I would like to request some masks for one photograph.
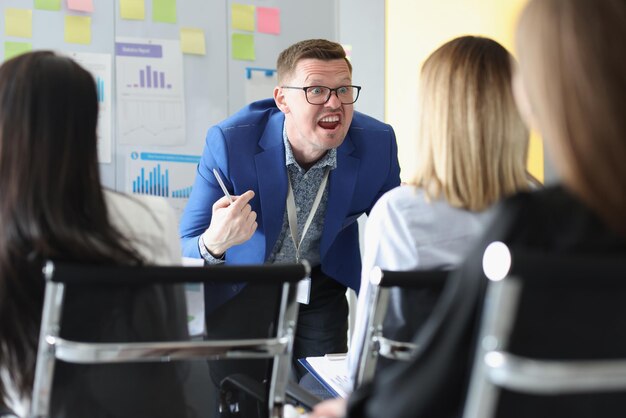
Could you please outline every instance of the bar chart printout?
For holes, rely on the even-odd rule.
[[[167,198],[170,204],[180,217],[191,193],[197,165],[200,160],[200,156],[132,151],[130,155],[128,168],[129,178],[126,191],[133,194],[157,196]]]
[[[115,48],[116,57],[118,108],[118,137],[121,144],[166,146],[185,144],[185,108],[182,57],[178,41],[168,40],[154,40],[138,38],[117,38]]]
[[[98,142],[98,159],[100,163],[110,163],[112,160],[112,149],[111,145],[112,139],[112,121],[111,114],[112,110],[111,95],[111,84],[112,58],[110,54],[69,52],[68,55],[79,64],[92,74],[95,80],[99,105],[99,110],[97,130]]]

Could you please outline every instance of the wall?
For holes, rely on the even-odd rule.
[[[350,57],[353,68],[353,83],[363,87],[358,101],[355,105],[355,109],[381,120],[384,120],[384,113],[385,93],[384,89],[385,69],[385,5],[383,1],[373,0],[340,0],[338,5],[339,9],[339,39],[342,44],[347,45],[351,48]]]
[[[262,72],[256,72],[250,80],[246,71],[248,67],[274,69],[278,53],[294,42],[309,38],[338,39],[338,0],[299,1],[281,0],[121,0],[74,0],[75,4],[88,5],[82,10],[70,9],[68,0],[0,0],[0,58],[12,41],[37,49],[52,49],[78,58],[77,52],[94,54],[110,69],[104,79],[105,95],[110,102],[101,102],[101,108],[108,108],[109,123],[98,123],[109,128],[111,145],[100,150],[102,181],[107,186],[122,191],[133,191],[134,181],[143,170],[147,174],[159,172],[158,178],[169,185],[167,197],[174,208],[181,212],[195,173],[195,163],[202,150],[207,129],[244,106],[250,100],[272,96],[274,84],[271,70],[269,78]],[[163,56],[125,56],[117,54],[116,43],[127,42],[120,38],[130,39],[142,44],[162,47]],[[239,60],[234,57],[233,38],[234,34],[254,37],[254,57]],[[199,53],[184,52],[181,34],[187,28],[202,30],[203,51]],[[67,18],[78,18],[85,22],[89,36],[79,42],[67,41]],[[277,10],[279,17],[278,31],[260,30],[259,8]],[[148,66],[166,80],[167,89],[162,86],[159,91],[138,85]],[[233,9],[236,5],[252,11],[252,27],[243,29],[233,27]],[[7,30],[7,21],[22,24],[14,16],[16,9],[22,18],[26,13],[33,32]],[[141,10],[134,18],[124,15],[129,9],[122,8],[122,3],[140,5]],[[173,5],[165,19],[154,15],[164,4]],[[175,197],[171,194],[176,188],[184,194]],[[149,194],[164,193],[150,190]],[[100,140],[101,145],[110,142]],[[184,115],[176,119],[175,114]]]
[[[492,37],[514,52],[513,43],[515,23],[518,15],[527,0],[439,0],[435,2],[426,0],[386,0],[386,48],[385,109],[386,121],[394,126],[398,139],[403,181],[410,180],[415,169],[415,144],[417,135],[418,83],[419,72],[423,62],[432,51],[445,42],[457,36],[469,34]],[[539,137],[532,135],[529,153],[529,170],[540,179],[544,180],[544,174],[553,175],[551,170],[544,170],[543,146]]]

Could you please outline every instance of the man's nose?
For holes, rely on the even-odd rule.
[[[330,92],[330,96],[326,104],[334,108],[338,108],[342,105],[341,101],[338,96],[337,90],[333,90]]]

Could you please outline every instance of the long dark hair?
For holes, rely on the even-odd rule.
[[[22,55],[7,61],[0,68],[0,368],[6,371],[22,397],[29,398],[32,386],[43,295],[43,281],[37,271],[42,260],[50,258],[98,263],[111,262],[129,264],[141,264],[140,256],[109,221],[100,180],[97,158],[97,133],[98,103],[94,78],[71,59],[48,51],[40,51]],[[0,401],[7,398],[7,388],[0,380]]]

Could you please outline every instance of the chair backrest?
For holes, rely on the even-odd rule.
[[[375,267],[372,271],[370,277],[371,290],[367,304],[369,311],[363,318],[366,322],[365,326],[360,329],[364,330],[363,346],[359,348],[354,384],[354,389],[373,379],[379,357],[383,357],[392,360],[407,361],[411,359],[417,348],[415,344],[383,336],[384,328],[383,324],[388,311],[391,288],[397,288],[404,292],[420,291],[429,293],[428,297],[434,302],[444,286],[449,271],[441,270],[389,271]],[[415,333],[418,329],[413,329],[411,334]]]
[[[492,243],[485,252],[483,263],[485,273],[489,280],[479,335],[476,341],[475,360],[464,412],[464,418],[545,416],[554,417],[617,417],[626,414],[626,260],[623,256],[601,255],[574,255],[570,256],[512,252],[502,243]]]
[[[165,408],[181,408],[172,412],[163,412],[158,416],[194,416],[185,414],[188,402],[180,391],[181,382],[177,381],[176,365],[184,363],[177,360],[219,359],[273,359],[268,392],[268,417],[282,417],[287,382],[291,367],[291,357],[298,307],[296,300],[297,282],[309,275],[308,263],[283,265],[196,267],[118,266],[103,266],[68,264],[48,262],[44,268],[46,285],[30,417],[57,416],[55,409],[66,411],[65,416],[75,416],[68,412],[61,397],[77,393],[78,388],[69,388],[59,397],[52,384],[68,384],[55,376],[66,364],[95,365],[101,376],[121,365],[111,363],[139,363],[131,373],[142,373],[141,367],[152,362],[159,363],[144,371],[148,374],[146,381],[155,382],[159,389],[148,394],[156,405],[163,404]],[[181,295],[183,283],[234,283],[243,281],[282,286],[275,337],[211,341],[189,340],[187,330],[186,305]],[[93,314],[102,317],[121,317],[112,327],[114,336],[103,337],[90,335],[86,340],[80,340],[83,333],[66,324],[80,322],[76,315],[90,316],[93,310],[103,307],[82,303],[86,295],[106,293],[110,289],[120,290],[125,297],[119,298],[118,306],[103,305],[107,311]],[[110,377],[123,386],[129,373],[117,370]],[[169,374],[155,374],[154,367],[168,367],[175,371]],[[143,332],[146,322],[156,328],[155,332]],[[142,304],[149,307],[148,312],[136,312]],[[130,324],[119,331],[119,323]],[[107,399],[111,403],[119,404],[121,400]],[[139,397],[134,393],[129,393],[131,400]],[[72,311],[68,309],[68,305],[79,306]],[[145,320],[139,324],[137,316]],[[131,312],[131,318],[122,317]],[[87,392],[91,388],[79,388]]]

